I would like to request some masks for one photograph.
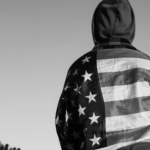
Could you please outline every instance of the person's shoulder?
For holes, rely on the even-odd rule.
[[[143,59],[145,59],[150,60],[150,56],[141,50],[137,49],[132,52],[135,56],[136,57]]]
[[[91,50],[91,51],[88,52],[82,55],[75,60],[70,66],[67,73],[67,82],[69,82],[77,77],[77,75],[82,74],[84,74],[86,69],[88,68],[88,69],[94,66],[95,66],[96,56],[96,52]]]
[[[91,57],[92,59],[95,55],[96,57],[96,52],[91,50],[91,51],[88,52],[82,55],[73,62],[70,67],[69,70],[71,70],[71,69],[76,67],[77,66],[82,66],[82,65],[90,62],[91,61]]]

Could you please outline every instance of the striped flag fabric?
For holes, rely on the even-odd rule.
[[[58,103],[55,119],[56,128],[62,150],[119,150],[120,148],[124,148],[137,143],[146,142],[150,142],[150,58],[145,54],[135,49],[131,49],[124,47],[126,48],[100,49],[91,51],[87,53],[74,62],[70,68],[67,75],[62,94]]]
[[[150,81],[150,58],[140,52],[126,49],[122,49],[121,51],[114,50],[109,52],[104,51],[103,54],[105,57],[102,56],[102,52],[98,52],[97,66],[98,70],[100,86],[102,93],[105,106],[106,124],[106,129],[107,147],[101,149],[106,150],[115,150],[122,147],[139,142],[150,140]],[[108,54],[113,54],[111,56]]]

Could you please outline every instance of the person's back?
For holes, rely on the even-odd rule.
[[[95,46],[91,51],[82,56],[76,61],[73,63],[68,72],[63,91],[59,101],[56,113],[56,127],[62,150],[141,150],[150,150],[150,99],[149,101],[150,95],[150,57],[135,48],[131,44],[134,38],[135,32],[135,22],[134,13],[128,1],[129,0],[104,0],[97,7],[93,16],[92,26],[93,38]]]

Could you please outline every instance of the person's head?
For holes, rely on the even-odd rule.
[[[2,144],[0,147],[0,150],[4,150],[4,146]]]
[[[9,144],[5,144],[4,149],[4,150],[8,150]]]
[[[135,33],[135,19],[134,12],[128,0],[103,0],[97,7],[95,10],[92,21],[92,28],[93,40],[96,45],[97,42],[100,43],[102,39],[111,38],[115,37],[116,38],[122,38],[127,39],[131,44],[134,39]]]

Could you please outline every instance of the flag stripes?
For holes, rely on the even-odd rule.
[[[117,116],[110,117],[106,117],[106,132],[109,132],[118,131],[132,129],[141,127],[145,126],[150,125],[150,111],[145,111],[147,112],[142,112],[134,114],[127,115]]]
[[[106,118],[105,119],[107,144],[108,147],[101,149],[104,150],[115,150],[118,148],[129,145],[135,142],[135,143],[145,139],[150,139],[150,108],[150,86],[149,82],[150,66],[150,61],[147,59],[136,57],[138,58],[132,57],[121,57],[117,58],[117,52],[110,51],[111,57],[113,52],[116,58],[103,59],[97,60],[97,67],[99,79],[100,86],[104,102]],[[128,55],[127,50],[125,55]],[[109,56],[108,51],[106,56]]]
[[[114,58],[112,59],[117,58],[121,58],[119,59],[124,58],[139,58],[147,60],[150,60],[150,57],[149,57],[145,54],[139,51],[135,50],[133,50],[125,48],[120,48],[122,49],[118,48],[119,49],[115,48],[115,49],[113,48],[111,49],[101,49],[97,51],[97,60],[111,59]]]
[[[118,85],[123,85],[132,84],[139,81],[150,80],[150,79],[146,79],[145,76],[148,76],[150,74],[150,70],[145,69],[141,68],[135,68],[133,69],[120,72],[116,72],[104,73],[99,73],[100,78],[104,79],[99,81],[101,82],[100,83],[101,87],[106,87]]]
[[[130,130],[120,131],[114,134],[112,133],[114,132],[111,132],[107,133],[108,138],[107,138],[108,140],[107,145],[110,146],[108,145],[113,145],[117,143],[127,142],[131,141],[131,139],[134,141],[139,139],[143,137],[150,132],[150,126],[145,126],[147,127],[142,127]]]
[[[127,85],[116,86],[108,87],[101,87],[102,92],[104,100],[104,102],[115,101],[119,101],[128,99],[132,99],[138,97],[146,96],[150,96],[150,87],[148,82],[147,81],[145,82],[137,82],[133,84]]]
[[[150,111],[150,96],[148,97],[143,97],[131,99],[128,99],[124,101],[116,101],[106,102],[105,105],[105,111],[106,117],[111,117],[116,116],[127,115],[139,113],[139,112]]]
[[[132,140],[128,142],[119,143],[109,146],[103,148],[93,149],[96,150],[119,150],[119,148],[123,148],[123,147],[131,145],[136,143],[145,142],[149,139],[150,139],[150,131],[147,135],[140,139],[133,141]]]
[[[110,59],[107,59],[97,60],[98,72],[99,73],[114,72],[119,72],[129,70],[136,68],[142,68],[150,70],[150,61],[145,59],[137,58],[114,58]]]

